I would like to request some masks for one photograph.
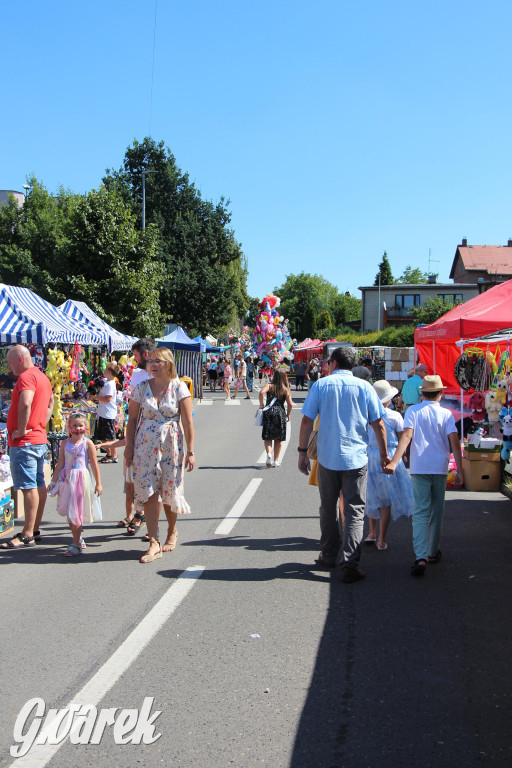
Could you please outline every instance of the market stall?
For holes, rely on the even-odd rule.
[[[167,347],[173,351],[179,378],[190,378],[193,384],[193,396],[202,398],[202,354],[201,343],[190,339],[179,325],[173,332],[162,338],[156,340],[159,347]]]
[[[480,344],[480,337],[512,327],[512,279],[492,288],[463,304],[457,306],[430,325],[418,327],[415,331],[415,345],[420,361],[428,366],[429,372],[438,373],[451,391],[459,391],[459,385],[455,377],[454,369],[461,351],[456,343],[467,338],[475,340],[473,346],[495,354],[497,343],[488,340]]]
[[[75,321],[78,321],[91,328],[101,333],[106,335],[106,340],[109,352],[116,351],[129,351],[138,338],[120,333],[103,320],[84,302],[78,301],[68,300],[58,307],[65,315]]]

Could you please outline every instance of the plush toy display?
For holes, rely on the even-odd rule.
[[[479,392],[474,392],[471,396],[468,403],[471,410],[471,418],[475,423],[481,422],[485,420],[486,412],[486,406],[485,397],[483,393]]]
[[[503,445],[501,453],[501,458],[505,461],[509,461],[512,449],[512,415],[511,411],[512,409],[503,407],[499,415],[499,420],[502,426],[501,430],[503,434]]]
[[[508,386],[509,382],[505,379],[497,381],[495,390],[498,401],[503,405],[501,406],[506,406],[507,400],[508,390]]]
[[[502,407],[500,400],[500,396],[497,394],[497,390],[490,390],[485,396],[485,405],[487,413],[489,424],[496,424],[499,419],[499,414]]]

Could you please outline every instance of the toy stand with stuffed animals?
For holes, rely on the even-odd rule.
[[[454,376],[461,389],[459,394],[461,439],[463,446],[463,465],[466,489],[473,491],[499,491],[506,480],[512,473],[511,455],[512,449],[512,361],[510,351],[511,334],[499,335],[457,342],[461,353],[454,366]]]

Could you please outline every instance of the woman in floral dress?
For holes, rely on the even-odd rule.
[[[162,552],[171,551],[175,548],[177,539],[176,523],[178,514],[190,514],[190,509],[184,497],[183,484],[183,471],[193,471],[195,463],[191,396],[187,386],[178,379],[172,352],[166,348],[158,348],[150,353],[147,365],[152,378],[137,385],[132,391],[129,407],[125,460],[128,467],[133,465],[133,471],[136,508],[143,507],[150,539],[147,554],[140,559],[140,563],[148,563],[162,556]],[[167,536],[163,548],[158,538],[159,499],[162,501],[168,524]],[[184,449],[184,437],[187,445],[186,456]]]

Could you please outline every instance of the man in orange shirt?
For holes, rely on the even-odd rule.
[[[20,344],[10,349],[7,355],[7,361],[10,369],[17,379],[13,392],[7,420],[8,441],[11,471],[14,488],[23,492],[25,520],[22,532],[17,534],[7,543],[1,544],[2,548],[31,547],[35,545],[35,538],[39,538],[39,527],[43,514],[47,496],[47,491],[44,478],[44,459],[47,449],[47,438],[46,427],[53,410],[53,396],[50,382],[44,373],[34,366],[29,350]]]

